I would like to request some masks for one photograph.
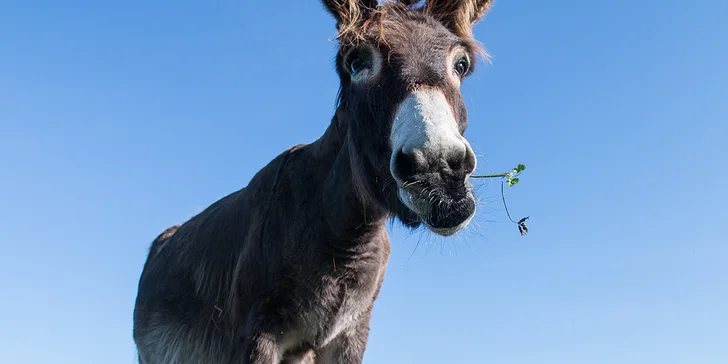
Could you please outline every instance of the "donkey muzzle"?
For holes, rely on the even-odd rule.
[[[460,132],[451,107],[443,93],[436,90],[413,91],[400,105],[395,117],[391,132],[392,156],[390,162],[390,171],[398,184],[400,200],[410,209],[415,212],[430,229],[441,235],[451,235],[465,227],[475,214],[475,202],[469,178],[476,166],[476,158],[469,143]]]

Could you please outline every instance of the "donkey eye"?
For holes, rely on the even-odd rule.
[[[470,66],[469,62],[467,58],[461,58],[455,63],[454,68],[455,72],[457,73],[459,77],[463,77],[469,70]]]
[[[365,63],[359,56],[355,56],[350,60],[349,65],[349,70],[352,75],[356,74],[364,68],[365,64]]]
[[[371,66],[371,56],[367,49],[355,49],[350,52],[346,59],[345,65],[351,75],[354,76],[363,70]]]

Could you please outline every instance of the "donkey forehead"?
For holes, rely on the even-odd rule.
[[[451,53],[458,44],[464,44],[462,40],[445,30],[427,26],[413,26],[405,32],[393,33],[391,37],[386,39],[387,43],[382,53],[384,61],[389,63],[398,74],[400,79],[407,84],[427,84],[443,86],[449,84],[447,70],[449,62],[453,61]],[[468,49],[464,46],[464,51],[469,54]]]
[[[446,57],[452,48],[459,43],[459,39],[447,33],[441,32],[435,32],[419,29],[408,34],[396,37],[396,41],[390,42],[389,53],[397,59],[412,63],[429,62]]]
[[[427,17],[408,19],[400,18],[388,19],[382,22],[382,27],[378,31],[376,36],[385,38],[379,41],[394,54],[406,58],[412,57],[423,58],[430,58],[434,56],[440,56],[445,53],[454,45],[458,43],[464,43],[462,40],[451,32],[440,23]]]
[[[445,67],[445,60],[456,45],[462,45],[465,51],[472,56],[470,49],[467,42],[453,34],[438,22],[427,19],[393,19],[383,22],[381,29],[372,29],[369,34],[370,41],[378,44],[385,61],[399,67],[401,72],[408,73],[417,73],[424,69],[440,71]]]

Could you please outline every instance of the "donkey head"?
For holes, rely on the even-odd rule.
[[[370,200],[376,201],[406,224],[413,227],[423,223],[432,231],[443,236],[451,235],[468,225],[475,213],[475,200],[469,178],[476,166],[476,159],[471,147],[463,135],[467,125],[467,111],[461,96],[460,85],[471,72],[480,49],[472,37],[472,27],[487,11],[492,0],[427,0],[420,8],[413,5],[419,1],[404,0],[378,5],[377,0],[322,0],[337,21],[339,46],[336,64],[340,78],[339,117],[345,119],[355,181],[369,181],[356,188]]]

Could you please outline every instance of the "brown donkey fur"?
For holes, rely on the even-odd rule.
[[[341,83],[337,110],[324,135],[311,144],[294,146],[279,155],[253,177],[248,186],[219,200],[184,224],[167,229],[152,244],[140,279],[134,314],[134,338],[141,364],[195,364],[362,363],[373,305],[381,287],[390,252],[386,221],[395,217],[411,228],[422,225],[445,237],[464,228],[476,212],[470,177],[477,163],[464,134],[468,115],[459,90],[462,80],[470,73],[479,48],[472,38],[472,26],[485,12],[491,1],[460,1],[430,0],[422,7],[413,6],[414,1],[400,1],[379,5],[373,0],[326,0],[322,2],[337,20],[340,47],[335,64]]]

